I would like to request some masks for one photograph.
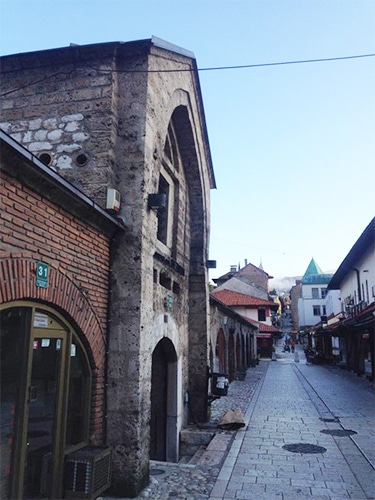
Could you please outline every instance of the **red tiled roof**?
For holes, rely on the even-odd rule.
[[[229,290],[221,289],[223,290],[214,291],[212,292],[213,296],[228,306],[254,306],[252,307],[261,306],[271,306],[275,305],[273,302],[256,297],[251,296],[237,292]]]
[[[241,315],[241,317],[254,326],[258,327],[260,333],[267,333],[265,332],[273,333],[277,333],[281,331],[277,328],[271,325],[265,324]]]
[[[271,325],[268,325],[260,323],[259,330],[261,332],[266,332],[277,333],[281,331],[277,328]]]

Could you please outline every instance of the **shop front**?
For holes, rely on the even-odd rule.
[[[0,322],[1,328],[0,351],[1,389],[0,429],[0,498],[7,499],[69,498],[69,489],[74,490],[76,498],[91,498],[81,471],[68,466],[70,458],[86,447],[105,447],[105,384],[109,266],[109,252],[112,236],[121,226],[116,220],[18,145],[13,139],[1,132],[1,158],[2,204],[0,234],[2,252],[0,264]]]
[[[2,307],[0,312],[1,320],[1,379],[2,383],[1,402],[1,498],[60,498],[63,487],[63,466],[65,457],[88,442],[88,427],[91,395],[91,371],[86,352],[81,342],[71,326],[55,311],[50,307],[26,302],[16,302]]]
[[[258,353],[259,357],[264,358],[270,358],[272,357],[273,347],[273,335],[270,333],[259,333],[256,335],[257,341],[257,345]]]

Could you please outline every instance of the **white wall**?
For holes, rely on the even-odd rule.
[[[331,315],[336,315],[340,313],[341,311],[341,295],[340,290],[329,290],[326,297],[326,313],[328,318]]]
[[[298,302],[299,322],[299,327],[310,326],[314,325],[321,321],[321,317],[324,313],[324,309],[326,305],[326,301],[325,298],[322,298],[322,289],[327,289],[327,284],[323,283],[323,284],[316,283],[318,284],[302,284],[302,298],[300,298]],[[319,306],[320,310],[320,315],[313,315],[314,306]],[[312,288],[318,288],[318,298],[313,298]]]
[[[234,310],[239,314],[245,317],[255,321],[259,322],[258,317],[258,309],[256,308],[252,308],[238,307],[232,306],[233,311]],[[261,322],[263,324],[267,325],[272,326],[271,314],[269,308],[265,307],[266,311],[266,320]]]
[[[358,269],[359,278],[361,289],[361,300],[370,303],[374,301],[373,293],[375,293],[375,248],[370,248],[366,254],[352,267]],[[359,304],[357,272],[353,269],[348,271],[348,272],[340,286],[343,310],[345,310],[345,306],[349,304],[351,299],[353,303],[351,305]]]

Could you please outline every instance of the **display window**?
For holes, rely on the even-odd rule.
[[[51,308],[40,304],[14,303],[7,305],[3,305],[0,311],[1,333],[1,414],[0,457],[1,468],[0,479],[0,497],[5,499],[18,498],[30,499],[45,498],[62,498],[64,455],[88,442],[89,405],[91,390],[91,371],[85,350],[77,334],[63,317]]]

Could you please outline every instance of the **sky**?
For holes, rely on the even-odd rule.
[[[0,0],[0,54],[5,55],[67,46],[71,43],[86,44],[147,39],[155,36],[194,53],[197,63],[217,188],[211,191],[211,221],[209,258],[217,262],[217,268],[210,270],[210,280],[227,273],[232,265],[243,267],[246,261],[257,266],[261,263],[265,271],[276,278],[303,275],[313,257],[324,272],[335,272],[375,214],[375,56],[317,62],[238,68],[233,67],[375,54],[375,0],[13,0]]]

